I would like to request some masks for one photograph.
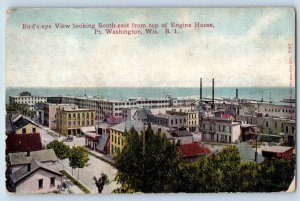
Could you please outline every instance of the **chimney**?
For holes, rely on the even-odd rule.
[[[31,170],[31,163],[29,163],[27,167],[27,172],[30,172]]]
[[[27,150],[26,158],[27,157],[31,156],[30,155],[30,150]]]
[[[200,78],[200,99],[202,102],[202,78]]]
[[[238,99],[238,89],[236,89],[236,99]]]
[[[214,109],[214,77],[212,80],[212,109]]]

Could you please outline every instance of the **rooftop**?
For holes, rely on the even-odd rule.
[[[34,133],[36,134],[11,134],[7,135],[6,142],[6,152],[9,153],[22,152],[26,152],[27,150],[34,151],[42,150],[43,147],[42,146],[41,138],[39,133]]]
[[[40,162],[53,161],[57,161],[58,158],[57,157],[53,149],[46,149],[42,150],[29,152],[29,156],[27,156],[27,152],[23,152],[11,153],[9,155],[10,163],[11,165],[15,165],[30,164],[33,159],[38,161]]]
[[[181,153],[182,157],[191,157],[203,155],[209,155],[213,153],[207,148],[203,147],[198,143],[193,143],[191,144],[187,144],[181,145],[177,147],[178,151]]]
[[[16,183],[27,177],[37,170],[39,169],[43,169],[49,172],[51,172],[57,175],[62,176],[62,174],[56,170],[46,165],[35,160],[33,160],[28,164],[30,164],[30,168],[27,166],[24,167],[11,174],[10,176],[13,182],[13,183],[17,184]]]
[[[264,146],[266,147],[262,147],[262,151],[277,153],[283,153],[289,150],[293,149],[293,147],[279,146]]]

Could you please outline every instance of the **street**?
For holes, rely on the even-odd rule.
[[[119,186],[117,184],[114,180],[113,182],[116,173],[117,171],[115,168],[108,164],[98,159],[93,156],[89,155],[89,166],[81,169],[79,171],[79,181],[84,185],[91,190],[92,193],[98,193],[98,191],[94,181],[93,178],[95,175],[98,179],[99,178],[101,173],[105,173],[108,177],[111,182],[108,186],[104,186],[103,193],[110,193]],[[71,174],[72,174],[72,169],[69,165],[69,160],[65,158],[62,162],[66,170]],[[78,169],[73,170],[73,177],[77,179],[78,175]]]

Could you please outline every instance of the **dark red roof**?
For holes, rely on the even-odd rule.
[[[34,133],[36,134],[13,134],[7,135],[6,144],[6,153],[25,152],[29,150],[30,151],[35,151],[42,150],[43,147],[42,146],[41,138],[39,133]]]
[[[207,148],[203,147],[198,143],[193,143],[191,144],[184,144],[177,147],[178,151],[181,153],[182,157],[192,157],[202,155],[210,155],[212,152]]]

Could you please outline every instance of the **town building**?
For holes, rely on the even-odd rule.
[[[186,130],[181,131],[177,130],[175,130],[170,133],[173,138],[172,137],[172,142],[178,145],[188,144],[192,144],[194,141],[193,134]]]
[[[184,144],[177,146],[177,150],[185,160],[190,160],[192,161],[203,157],[210,156],[212,153],[210,149],[202,146],[201,144],[194,142],[196,143]]]
[[[155,132],[162,133],[164,133],[168,139],[172,138],[172,137],[169,133],[171,132],[170,128],[164,127],[160,125],[156,125],[149,123],[144,123],[140,121],[134,120],[128,120],[124,121],[119,124],[112,126],[109,130],[109,144],[110,148],[109,149],[111,158],[112,157],[114,157],[116,153],[122,151],[123,148],[125,144],[126,139],[124,135],[125,131],[129,131],[132,127],[133,128],[139,133],[143,131],[149,127]]]
[[[61,166],[57,163],[58,159],[53,149],[42,149],[44,150],[32,151],[29,150],[25,152],[10,153],[8,154],[6,159],[7,161],[8,173],[13,173],[22,168],[26,166],[32,162],[32,160],[35,160],[39,162],[43,163],[48,166],[50,166],[60,171],[61,170]]]
[[[281,141],[285,141],[288,145],[293,146],[295,143],[296,136],[296,132],[295,119],[292,119],[284,117],[264,116],[238,115],[237,117],[236,115],[236,120],[241,122],[243,124],[241,125],[247,124],[251,124],[257,126],[259,129],[260,136],[262,136],[260,139],[263,141],[273,141],[273,140],[278,142]]]
[[[69,110],[73,108],[78,109],[78,106],[74,104],[62,104],[48,103],[44,103],[44,120],[43,124],[52,130],[57,130],[56,115],[57,108],[58,109],[64,109]]]
[[[197,111],[189,111],[185,112],[179,111],[174,111],[170,110],[172,111],[167,111],[166,113],[171,115],[175,115],[184,116],[186,120],[186,122],[185,127],[186,127],[188,131],[193,132],[198,132],[199,128],[199,112]]]
[[[280,159],[291,160],[293,156],[293,147],[279,146],[265,146],[261,148],[262,152],[262,155],[266,158],[272,159],[273,158]]]
[[[167,127],[178,130],[182,128],[186,128],[187,124],[187,117],[182,115],[161,114],[153,115],[153,114],[149,114],[148,117],[148,122],[149,122],[153,124],[161,125],[165,127]]]
[[[85,138],[85,146],[93,150],[96,150],[96,148],[98,144],[100,136],[96,131],[96,128],[93,126],[89,126],[91,127],[82,127],[81,130],[81,134],[82,132]]]
[[[47,97],[37,96],[32,96],[31,93],[27,92],[24,92],[20,93],[20,96],[9,96],[9,102],[10,104],[14,103],[23,104],[27,104],[29,106],[29,110],[32,111],[34,111],[34,107],[36,103],[43,103],[47,102]]]
[[[22,115],[17,115],[19,116],[13,117],[8,115],[6,121],[7,131],[5,132],[12,134],[21,134],[40,133],[41,131],[41,129],[37,124],[26,118]]]
[[[32,151],[38,151],[43,149],[43,148],[40,135],[39,133],[37,133],[33,134],[19,135],[13,134],[7,135],[6,142],[6,154],[11,153],[21,152]]]
[[[240,132],[240,122],[230,121],[232,120],[216,119],[204,119],[202,123],[202,140],[205,141],[221,142],[228,143],[237,143],[239,142]]]
[[[43,163],[37,161],[33,159],[27,166],[21,168],[9,175],[8,183],[7,187],[10,192],[15,192],[19,194],[27,194],[48,193],[58,191],[62,183],[62,179],[63,175],[58,171]]]
[[[62,108],[57,108],[56,120],[57,124],[57,131],[61,134],[66,136],[71,135],[80,135],[82,134],[80,130],[81,127],[84,127],[95,126],[95,110],[93,109],[85,109],[74,107],[70,109],[63,108],[61,107]]]
[[[80,97],[62,96],[61,103],[68,103],[75,104],[79,106],[79,108],[92,108],[96,110],[96,120],[104,120],[110,116],[117,116],[124,117],[123,109],[136,108],[161,108],[183,106],[189,106],[196,101],[192,98],[172,98],[168,97],[162,98],[132,98],[125,100],[110,100],[102,98],[96,97]],[[128,117],[129,119],[129,115],[127,113]]]

